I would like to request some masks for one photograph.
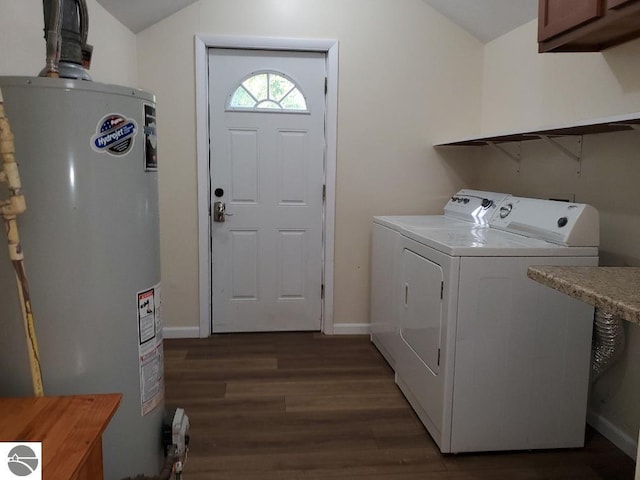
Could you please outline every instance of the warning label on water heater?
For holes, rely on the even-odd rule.
[[[139,362],[141,405],[141,415],[145,415],[161,404],[164,394],[163,347],[162,338],[160,283],[151,288],[137,293]]]
[[[102,153],[106,153],[116,156],[123,156],[129,153],[133,147],[137,128],[135,120],[127,118],[121,114],[113,113],[102,118],[96,128],[96,133],[91,139],[91,146],[93,150]]]
[[[145,153],[144,166],[145,171],[158,171],[157,143],[156,122],[156,108],[152,105],[148,104],[144,104],[144,118],[145,124],[143,129],[145,140],[144,149]]]

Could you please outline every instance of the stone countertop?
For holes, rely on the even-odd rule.
[[[640,324],[640,267],[593,267],[571,266],[529,266],[527,273],[528,277],[538,282],[591,305],[599,309],[603,312],[609,313],[636,324]]]

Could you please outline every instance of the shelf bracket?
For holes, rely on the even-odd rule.
[[[515,153],[509,151],[499,144],[492,141],[488,141],[487,144],[492,148],[498,151],[512,160],[516,162],[517,166],[516,173],[520,173],[521,155],[521,142],[517,142],[517,149]]]
[[[578,165],[577,168],[577,174],[581,175],[582,146],[583,142],[583,137],[578,135],[576,145],[576,151],[575,153],[564,146],[556,140],[546,135],[537,135],[565,155],[570,158],[576,161]]]

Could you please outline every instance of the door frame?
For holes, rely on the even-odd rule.
[[[335,203],[337,156],[338,59],[338,41],[329,39],[309,39],[195,34],[195,87],[198,222],[199,307],[200,315],[199,336],[203,338],[211,335],[214,310],[212,302],[212,273],[210,203],[209,112],[208,49],[216,48],[258,49],[262,50],[323,52],[326,56],[327,83],[325,121],[325,178],[326,192],[323,222],[323,273],[324,295],[322,302],[322,312],[321,331],[326,334],[334,334],[333,317],[334,252],[335,224]]]

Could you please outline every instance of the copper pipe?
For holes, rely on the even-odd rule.
[[[52,4],[50,14],[50,18],[46,20],[45,29],[47,31],[46,42],[46,64],[38,76],[44,77],[59,78],[59,62],[62,38],[61,34],[63,13],[62,8],[62,0],[52,0]]]
[[[17,222],[17,216],[23,213],[26,209],[26,204],[21,191],[21,185],[18,168],[15,158],[14,138],[10,126],[9,121],[5,115],[3,104],[0,102],[0,154],[2,170],[0,172],[0,181],[7,183],[11,195],[8,200],[0,202],[0,213],[4,218],[8,242],[9,256],[15,271],[19,299],[21,307],[31,373],[34,396],[39,397],[44,395],[40,363],[28,282],[24,264],[24,254],[21,246]]]

